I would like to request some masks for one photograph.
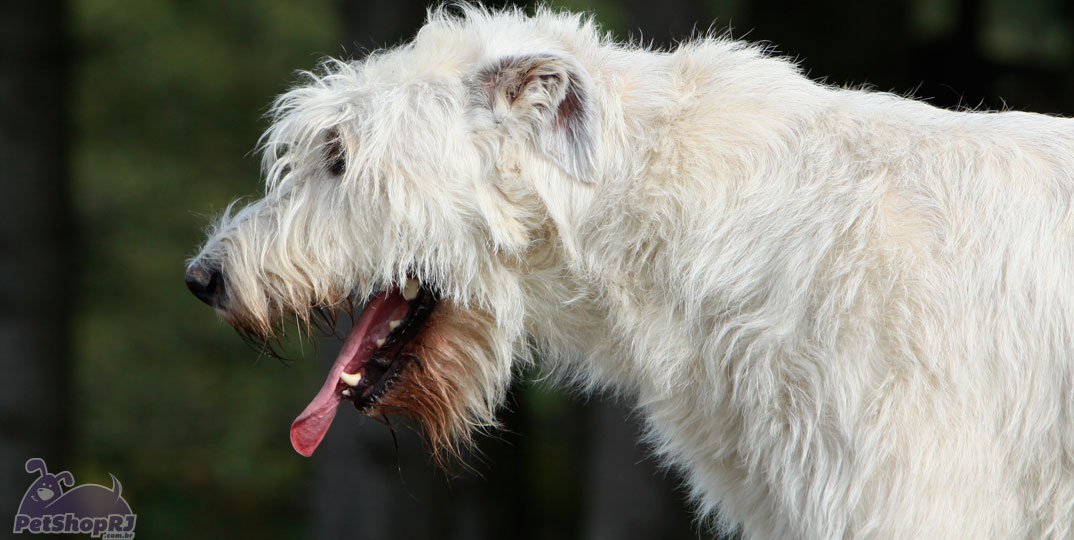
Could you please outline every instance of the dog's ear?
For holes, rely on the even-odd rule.
[[[573,60],[559,56],[543,54],[504,57],[495,64],[481,71],[477,77],[479,105],[487,108],[499,124],[508,123],[526,128],[540,152],[574,178],[587,182],[592,181],[597,150],[599,128],[592,81],[584,69]]]

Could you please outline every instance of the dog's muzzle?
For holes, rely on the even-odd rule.
[[[206,264],[201,261],[196,261],[188,267],[185,277],[185,283],[190,290],[198,299],[207,304],[214,307],[220,305],[223,294],[223,277],[219,268],[214,265]]]

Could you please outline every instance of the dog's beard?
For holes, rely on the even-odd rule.
[[[494,406],[502,399],[502,388],[507,386],[495,359],[494,342],[495,325],[490,317],[479,312],[461,308],[449,301],[440,302],[435,292],[422,287],[413,279],[401,288],[392,288],[372,297],[356,320],[320,391],[292,424],[290,432],[292,445],[301,455],[310,456],[324,438],[342,402],[351,401],[358,410],[372,417],[396,414],[412,419],[420,426],[436,457],[457,453],[460,443],[469,442],[472,428],[491,425]]]

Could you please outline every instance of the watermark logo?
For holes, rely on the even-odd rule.
[[[133,539],[136,516],[121,495],[122,485],[111,473],[112,489],[96,484],[85,484],[75,487],[72,473],[65,471],[55,474],[48,473],[45,462],[39,458],[30,458],[25,465],[26,472],[40,474],[25,493],[15,518],[14,533],[50,534],[75,533],[90,534],[93,538],[114,539]]]

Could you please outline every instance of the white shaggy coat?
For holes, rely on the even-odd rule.
[[[277,102],[274,124],[263,141],[270,184],[266,198],[223,220],[200,257],[223,259],[231,293],[248,320],[267,321],[275,304],[296,310],[385,287],[415,271],[456,305],[489,313],[488,349],[461,396],[470,424],[489,421],[517,362],[533,356],[584,384],[612,388],[634,401],[649,425],[655,450],[682,471],[701,508],[752,538],[1014,539],[1074,537],[1074,121],[1033,114],[948,111],[892,95],[837,88],[809,81],[794,64],[740,42],[706,37],[663,53],[615,43],[582,17],[541,11],[534,16],[463,8],[461,17],[436,11],[411,44],[353,63],[333,62]],[[339,180],[325,173],[319,150],[329,129],[343,141],[347,172]],[[509,88],[511,78],[539,67],[549,73]],[[566,128],[550,115],[573,99]]]

